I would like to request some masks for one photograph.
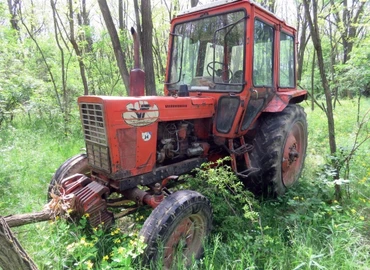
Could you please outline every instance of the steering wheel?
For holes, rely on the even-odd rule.
[[[217,77],[223,77],[223,75],[227,73],[229,79],[225,81],[229,82],[231,81],[233,77],[233,73],[228,67],[226,64],[218,61],[213,61],[208,63],[206,68],[207,72],[210,76],[213,76],[213,71]],[[222,69],[215,69],[213,65],[218,64],[222,66]]]

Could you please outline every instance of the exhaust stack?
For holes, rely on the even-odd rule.
[[[133,27],[131,27],[131,33],[133,37],[134,43],[134,67],[135,68],[130,71],[130,84],[129,95],[132,96],[144,96],[145,94],[145,73],[140,67],[140,42],[137,33]]]

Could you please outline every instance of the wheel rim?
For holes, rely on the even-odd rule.
[[[191,261],[192,257],[197,255],[202,248],[202,242],[206,234],[206,224],[205,220],[202,215],[197,214],[193,214],[180,221],[180,222],[169,237],[169,240],[166,242],[164,250],[164,259],[163,263],[166,269],[171,268],[181,255],[182,259],[183,257],[183,262],[186,264]]]
[[[306,145],[305,134],[303,125],[299,122],[296,122],[293,127],[289,132],[287,138],[284,148],[282,163],[282,178],[283,184],[287,187],[292,185],[299,177],[303,163],[304,153]]]

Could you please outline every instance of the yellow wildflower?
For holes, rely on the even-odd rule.
[[[351,209],[351,211],[354,215],[356,212],[356,210],[355,209]]]
[[[363,221],[365,218],[364,216],[360,216],[359,219]]]
[[[107,261],[109,258],[108,254],[107,256],[106,254],[103,258],[103,261]]]
[[[84,263],[87,265],[87,269],[92,269],[93,267],[93,263],[89,260]]]
[[[85,237],[82,237],[80,240],[81,245],[82,244],[86,244],[86,240]]]

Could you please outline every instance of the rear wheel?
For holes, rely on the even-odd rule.
[[[48,200],[52,200],[51,199],[50,193],[55,193],[57,194],[58,192],[56,187],[61,184],[61,182],[63,179],[78,173],[87,175],[90,171],[90,167],[88,166],[87,155],[85,154],[80,154],[75,156],[74,156],[65,161],[57,170],[53,176],[48,188]]]
[[[261,118],[257,133],[253,142],[254,148],[251,153],[251,161],[253,166],[260,168],[260,172],[253,176],[252,180],[261,193],[268,195],[281,195],[298,180],[302,171],[307,147],[307,127],[306,114],[301,106],[293,104],[289,104],[282,112],[265,115]]]
[[[157,207],[153,211],[144,224],[139,234],[144,237],[144,240],[147,245],[144,255],[144,264],[151,264],[155,267],[162,263],[165,269],[173,269],[181,256],[180,262],[187,264],[190,263],[192,258],[199,259],[202,255],[204,242],[211,230],[212,216],[212,209],[209,200],[198,192],[187,190],[182,190],[174,193],[169,196]]]

